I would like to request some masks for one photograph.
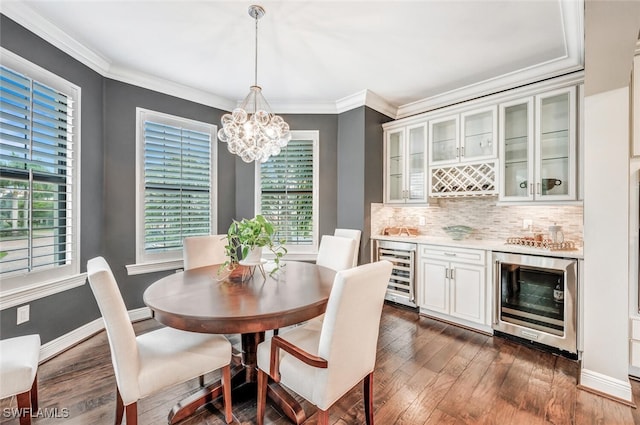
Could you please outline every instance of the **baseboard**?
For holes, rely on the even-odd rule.
[[[41,363],[65,351],[101,331],[104,330],[104,322],[101,317],[42,345],[40,351],[40,363]],[[148,319],[152,317],[149,307],[143,307],[128,311],[131,322],[134,322]]]
[[[104,329],[104,323],[102,318],[100,317],[55,339],[42,345],[40,351],[40,363],[41,363],[74,346],[84,340],[96,334]]]
[[[630,380],[621,380],[593,371],[586,369],[582,369],[580,375],[579,388],[596,393],[600,395],[607,396],[612,399],[623,403],[633,405],[633,397]]]

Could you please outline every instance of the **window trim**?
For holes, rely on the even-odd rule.
[[[291,140],[312,140],[313,144],[313,192],[312,196],[313,206],[312,212],[313,216],[312,221],[313,228],[312,239],[312,244],[308,246],[290,245],[285,245],[287,252],[285,259],[298,260],[315,260],[318,251],[319,235],[319,174],[320,165],[319,154],[319,130],[291,130]],[[255,214],[261,214],[261,171],[260,162],[255,162],[255,182],[254,205]],[[262,255],[266,258],[272,257],[268,251]]]
[[[1,279],[0,288],[0,310],[31,301],[84,285],[86,281],[86,274],[80,273],[81,251],[80,239],[81,221],[81,110],[81,88],[62,77],[0,46],[0,63],[5,66],[25,75],[32,79],[66,94],[74,101],[73,125],[76,130],[73,134],[73,148],[74,160],[71,195],[72,233],[71,248],[72,258],[70,264],[53,269],[28,273]]]
[[[218,201],[217,190],[217,171],[218,167],[217,160],[218,156],[217,145],[217,129],[216,125],[143,108],[136,106],[136,232],[136,264],[126,266],[129,275],[133,275],[170,270],[182,267],[182,252],[177,250],[151,255],[144,252],[144,153],[144,121],[148,120],[160,123],[195,129],[211,134],[211,140],[210,199],[210,209],[211,213],[210,222],[211,234],[217,234],[217,205]]]

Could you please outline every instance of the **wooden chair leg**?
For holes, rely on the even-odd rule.
[[[365,418],[367,425],[374,425],[373,404],[373,372],[372,372],[366,376],[364,380],[364,390],[363,388],[364,396]]]
[[[120,425],[122,422],[123,417],[124,413],[124,406],[122,398],[119,392],[119,390],[116,385],[116,406],[115,425]]]
[[[257,397],[257,425],[263,425],[265,413],[267,393],[268,375],[267,373],[259,369],[258,370],[258,377],[257,388],[258,392]]]
[[[320,425],[328,425],[329,423],[329,415],[328,410],[324,410],[318,409],[318,413],[317,411],[318,417],[317,424]]]
[[[17,394],[17,402],[19,413],[19,421],[20,425],[31,425],[31,414],[30,393],[31,392],[27,391],[23,393]]]
[[[137,425],[137,402],[132,403],[132,404],[125,406],[126,420],[126,425]]]
[[[37,373],[36,373],[30,392],[31,402],[31,406],[32,410],[37,411],[38,409],[38,392],[37,377]]]
[[[232,414],[231,384],[230,364],[222,368],[222,377],[223,395],[223,399],[225,415],[225,420],[227,424],[231,423],[233,419]]]

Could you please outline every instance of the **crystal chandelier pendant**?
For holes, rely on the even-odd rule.
[[[224,114],[221,119],[222,128],[218,132],[218,140],[225,142],[230,153],[240,156],[243,161],[249,163],[255,161],[266,162],[270,156],[279,154],[282,148],[286,146],[291,138],[289,126],[280,116],[272,114],[268,103],[262,94],[261,89],[257,84],[257,22],[265,13],[264,8],[252,4],[249,8],[249,15],[256,20],[256,58],[255,75],[256,84],[250,87],[250,91],[240,106],[234,109],[231,114]]]

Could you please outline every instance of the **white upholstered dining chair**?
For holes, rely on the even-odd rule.
[[[39,335],[35,334],[5,339],[0,341],[0,399],[2,399],[16,395],[19,412],[19,425],[31,425],[31,413],[36,414],[38,407],[37,374],[41,342]]]
[[[117,385],[116,425],[120,424],[125,414],[127,425],[135,425],[137,421],[137,401],[147,396],[174,385],[197,377],[214,370],[222,369],[224,409],[226,423],[232,422],[230,374],[231,344],[224,336],[188,332],[168,327],[163,328],[136,336],[117,283],[109,266],[103,257],[96,257],[88,261],[87,267],[88,279],[105,323]]]
[[[258,376],[258,424],[262,425],[264,420],[268,376],[297,393],[318,408],[318,425],[328,425],[328,408],[364,378],[364,400],[366,424],[373,425],[373,377],[380,320],[387,284],[391,274],[392,264],[387,261],[380,261],[337,272],[321,328],[308,324],[296,327],[287,332],[260,343],[257,350]]]
[[[334,236],[349,238],[353,239],[355,242],[354,248],[355,252],[353,260],[353,267],[356,267],[358,264],[358,256],[360,248],[361,234],[361,230],[355,229],[336,228],[334,232]]]
[[[224,263],[227,259],[225,248],[227,244],[227,234],[221,234],[219,235],[192,236],[183,238],[183,266],[184,270],[211,265]]]
[[[338,271],[353,267],[353,263],[355,254],[355,240],[349,238],[327,235],[323,235],[320,244],[316,260],[316,264]]]

